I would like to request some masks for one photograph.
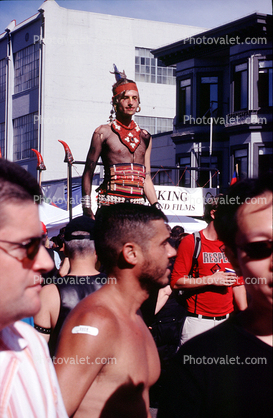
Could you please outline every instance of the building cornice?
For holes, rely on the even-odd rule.
[[[198,34],[193,36],[157,49],[152,51],[153,55],[163,61],[165,65],[172,65],[194,57],[203,55],[226,50],[235,44],[242,43],[249,37],[253,38],[264,37],[268,40],[272,40],[272,15],[257,13],[255,13],[232,22]],[[209,39],[213,41],[210,43],[205,41]]]

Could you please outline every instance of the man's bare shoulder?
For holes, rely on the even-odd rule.
[[[58,291],[57,286],[54,284],[48,284],[43,287],[40,293],[40,297],[42,305],[43,308],[44,304],[46,306],[56,306],[56,304],[60,303],[60,295]]]
[[[111,133],[111,124],[109,123],[107,124],[101,125],[95,129],[94,134],[98,134],[102,136],[104,139],[108,137]]]
[[[109,337],[117,336],[120,328],[118,319],[113,309],[110,308],[104,297],[96,294],[101,292],[99,290],[85,298],[77,304],[77,305],[69,315],[66,322],[66,328],[68,332],[88,334],[96,336],[99,333]]]

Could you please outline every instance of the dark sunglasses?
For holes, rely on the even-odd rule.
[[[35,237],[31,238],[25,242],[21,243],[2,240],[0,240],[0,242],[7,243],[15,246],[24,250],[24,251],[21,256],[15,256],[11,254],[12,250],[8,250],[1,247],[0,248],[2,250],[8,254],[12,257],[17,259],[20,261],[27,257],[28,259],[33,260],[37,254],[41,246],[41,245],[45,245],[46,239],[46,235],[43,235],[39,237]]]
[[[265,241],[260,241],[248,243],[238,247],[246,253],[248,257],[254,260],[261,260],[267,258],[272,255],[273,249],[273,241],[271,240],[267,240]]]

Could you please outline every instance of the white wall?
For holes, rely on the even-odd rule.
[[[89,146],[92,133],[96,127],[107,122],[111,108],[111,88],[115,81],[114,75],[110,74],[114,62],[120,71],[124,69],[128,78],[135,79],[135,47],[143,47],[153,49],[189,36],[202,31],[202,29],[188,26],[127,18],[72,10],[63,8],[53,1],[47,1],[40,7],[44,9],[45,21],[44,58],[44,78],[43,83],[44,93],[42,113],[42,153],[47,169],[43,174],[43,181],[67,177],[67,165],[63,163],[64,153],[62,145],[58,143],[58,139],[64,140],[70,147],[75,160],[85,160]],[[148,116],[173,118],[175,114],[175,86],[164,85],[139,82],[138,86],[141,99],[141,116]],[[77,166],[78,172],[73,171],[74,177],[82,173],[83,166]]]

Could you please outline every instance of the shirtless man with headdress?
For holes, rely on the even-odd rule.
[[[138,90],[135,82],[126,78],[120,78],[113,86],[113,95],[112,102],[116,115],[116,119],[108,124],[99,126],[95,131],[92,138],[86,161],[84,172],[82,178],[82,199],[83,213],[94,218],[94,215],[91,209],[91,190],[94,171],[99,157],[101,156],[105,171],[105,177],[103,182],[98,191],[98,207],[125,202],[143,204],[146,196],[151,205],[159,205],[154,187],[152,182],[150,170],[150,159],[152,144],[151,136],[147,131],[140,129],[138,125],[132,120],[133,115],[140,110],[139,105],[140,102]]]

